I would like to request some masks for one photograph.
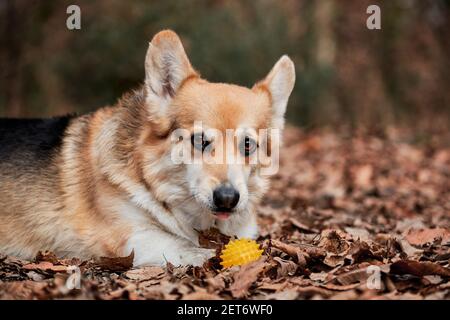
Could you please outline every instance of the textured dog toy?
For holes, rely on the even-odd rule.
[[[255,241],[248,239],[243,238],[238,240],[233,240],[228,243],[222,251],[221,257],[221,265],[224,267],[228,267],[241,265],[258,260],[261,256],[263,251]]]

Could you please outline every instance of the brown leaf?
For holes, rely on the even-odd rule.
[[[321,236],[322,238],[318,246],[329,252],[336,254],[340,254],[344,252],[349,249],[349,245],[345,238],[346,234],[339,230],[327,229],[329,230],[323,230]]]
[[[335,293],[331,290],[327,289],[316,286],[307,286],[305,287],[301,287],[297,288],[297,290],[303,298],[310,298],[316,296],[314,295],[319,295],[325,297],[323,298],[328,298],[334,294]]]
[[[292,245],[284,243],[280,241],[276,240],[271,240],[271,243],[272,247],[276,248],[284,252],[290,256],[294,258],[298,265],[302,268],[306,268],[307,261],[310,257],[309,252],[314,254],[315,255],[319,255],[323,254],[318,250],[315,248],[307,249]]]
[[[55,265],[50,262],[42,261],[44,262],[36,263],[32,263],[24,265],[23,268],[26,270],[36,270],[52,272],[67,272],[67,267],[65,266],[59,265]]]
[[[132,280],[141,281],[153,279],[159,279],[163,277],[165,273],[164,269],[160,267],[144,267],[146,268],[135,269],[127,271],[124,275],[128,278]]]
[[[259,274],[264,270],[265,266],[265,261],[266,259],[264,255],[258,260],[254,262],[245,265],[240,268],[240,270],[235,273],[233,277],[234,281],[230,288],[231,293],[234,298],[241,298],[249,294],[248,290],[251,286],[257,279]]]
[[[335,268],[335,267],[343,265],[345,261],[345,256],[343,255],[335,255],[330,253],[330,254],[327,255],[323,261],[324,263],[325,264],[330,267]]]
[[[320,287],[335,291],[345,291],[349,290],[354,289],[361,285],[360,283],[356,283],[345,285],[338,285],[330,283],[326,283],[328,284],[320,284]]]
[[[101,257],[96,261],[95,262],[95,266],[99,267],[102,269],[111,271],[115,272],[126,271],[133,267],[134,253],[134,249],[130,254],[129,256],[123,257]]]
[[[277,271],[277,277],[279,278],[287,276],[293,276],[295,275],[298,268],[298,265],[292,261],[285,260],[279,257],[274,257],[273,260],[277,262],[278,266]]]
[[[48,294],[44,291],[47,284],[43,282],[36,282],[29,280],[25,281],[3,282],[0,282],[0,292],[2,292],[1,298],[7,300],[20,300],[27,299],[27,300],[39,298],[40,299],[48,298]]]
[[[375,255],[372,251],[369,245],[365,242],[359,241],[355,241],[357,242],[352,243],[349,253],[350,254],[352,259],[352,263],[359,263],[365,261],[378,260],[382,261],[382,257],[380,256]]]
[[[401,250],[406,254],[406,256],[410,258],[413,257],[420,255],[423,251],[423,250],[418,249],[410,245],[408,241],[403,238],[399,238],[401,239],[396,239],[396,241],[400,246]]]
[[[290,289],[282,291],[281,291],[269,294],[265,296],[265,299],[270,300],[296,300],[299,295],[299,293],[295,290]]]
[[[258,290],[277,291],[277,292],[280,291],[284,290],[287,287],[288,283],[288,282],[284,281],[286,282],[270,283],[262,281],[261,285],[258,286]]]
[[[216,291],[216,290],[220,291],[224,289],[226,286],[225,280],[225,276],[223,274],[219,273],[214,277],[207,278],[206,281],[208,283],[209,287],[207,288],[213,290],[211,291]]]
[[[418,246],[422,246],[429,243],[433,243],[436,240],[440,239],[440,243],[450,243],[450,230],[443,228],[434,228],[432,229],[411,229],[405,237],[405,238],[411,245]]]
[[[367,268],[360,268],[362,269],[357,269],[342,273],[336,276],[336,282],[337,280],[340,284],[345,286],[357,283],[358,284],[362,282],[367,280],[367,278],[371,275],[367,273]]]
[[[50,251],[39,251],[36,256],[35,259],[36,262],[40,262],[44,261],[53,263],[54,264],[59,264],[59,260],[58,259],[54,253]]]
[[[45,278],[45,276],[39,273],[32,270],[27,273],[27,276],[34,281],[43,281]]]
[[[102,298],[106,300],[119,299],[137,300],[137,297],[135,293],[136,289],[136,285],[134,284],[128,284],[126,287],[117,289],[108,293],[108,294],[102,296]]]
[[[218,295],[205,292],[192,292],[182,297],[182,300],[221,300],[223,299],[219,296]]]
[[[390,268],[390,273],[395,274],[409,274],[414,275],[420,277],[427,275],[439,275],[445,277],[450,277],[450,269],[431,262],[421,262],[409,260],[401,260],[392,264]]]
[[[323,282],[324,282],[329,278],[330,274],[326,272],[322,272],[318,273],[313,273],[309,274],[309,278],[314,281]]]
[[[299,245],[302,251],[304,252],[312,258],[317,259],[321,259],[327,255],[326,251],[321,248],[314,246],[308,245],[302,246],[304,245]]]
[[[357,240],[361,240],[365,241],[370,240],[370,233],[365,229],[360,228],[346,227],[345,230],[347,233],[351,235],[353,239]]]
[[[204,248],[215,249],[223,249],[224,246],[229,242],[231,237],[228,236],[221,233],[218,229],[214,228],[211,228],[207,230],[199,231],[199,245]]]
[[[354,290],[347,290],[345,291],[341,291],[337,293],[330,297],[330,300],[355,300],[359,298],[360,298],[360,294]]]
[[[294,218],[290,218],[292,219],[289,219],[290,223],[294,226],[301,230],[309,232],[317,233],[318,231],[317,229],[313,228],[310,227],[304,224],[298,220]]]

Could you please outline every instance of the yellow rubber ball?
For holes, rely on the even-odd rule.
[[[262,256],[263,250],[259,246],[257,242],[249,239],[243,238],[244,239],[233,240],[228,243],[222,251],[220,258],[222,259],[221,264],[224,268],[228,267],[243,265],[257,260]]]

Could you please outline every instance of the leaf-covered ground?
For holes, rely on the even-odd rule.
[[[408,135],[391,130],[381,136],[339,134],[323,131],[306,134],[291,128],[286,131],[280,171],[273,179],[271,188],[258,211],[261,235],[258,241],[264,250],[263,257],[259,261],[240,267],[222,270],[218,258],[213,258],[202,267],[177,267],[169,264],[166,268],[152,267],[137,269],[131,268],[132,257],[110,258],[88,261],[73,259],[59,260],[52,254],[45,251],[38,253],[34,261],[21,261],[11,257],[0,256],[0,297],[4,299],[49,299],[54,298],[87,299],[228,299],[237,298],[260,299],[450,299],[450,150],[441,136],[429,136],[423,141],[409,141]],[[220,249],[228,239],[211,230],[201,236],[202,245]],[[76,284],[77,269],[72,266],[78,266],[81,274],[81,288],[69,289],[68,283]]]

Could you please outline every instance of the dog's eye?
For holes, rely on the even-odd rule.
[[[247,157],[255,152],[258,146],[258,144],[252,139],[248,137],[245,137],[243,141],[241,142],[240,147],[240,153]]]
[[[210,144],[210,141],[207,141],[205,138],[203,133],[196,133],[191,136],[191,142],[194,147],[199,150],[204,151],[206,147]]]

